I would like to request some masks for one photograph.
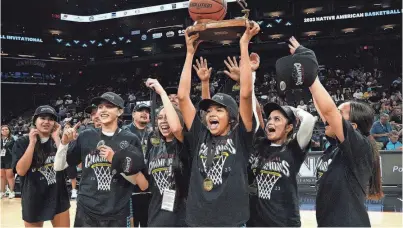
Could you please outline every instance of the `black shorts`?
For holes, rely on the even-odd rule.
[[[12,169],[11,164],[11,162],[1,161],[0,164],[0,169]]]
[[[131,199],[133,216],[134,226],[134,227],[138,227],[139,225],[142,227],[146,227],[148,222],[148,209],[151,197],[151,194],[135,194],[137,195],[132,195]]]
[[[77,167],[75,166],[68,166],[66,169],[66,173],[69,179],[76,179],[77,177]]]
[[[110,219],[103,219],[95,218],[95,216],[91,215],[84,210],[81,206],[77,205],[76,214],[74,223],[74,227],[130,227],[130,217],[119,219],[120,218]]]

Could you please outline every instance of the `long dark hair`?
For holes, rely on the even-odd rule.
[[[52,147],[55,143],[51,137],[49,137],[49,139],[48,143],[43,144],[41,143],[41,139],[39,135],[37,135],[37,141],[34,148],[34,153],[32,163],[32,167],[39,168],[43,166],[44,165],[47,158],[52,149]],[[32,119],[32,127],[36,128],[36,121],[38,116],[34,116]]]
[[[372,153],[372,173],[371,177],[369,181],[369,190],[368,188],[367,198],[377,200],[383,197],[382,185],[381,181],[380,158],[380,154],[377,148],[375,140],[370,135],[370,130],[372,126],[374,119],[374,111],[371,107],[366,104],[359,102],[354,101],[350,101],[350,122],[356,124],[359,131],[365,136],[367,136],[371,145]]]
[[[8,128],[9,132],[8,136],[7,134],[7,139],[10,139],[11,137],[11,130],[9,126],[7,125],[2,125],[1,128],[6,127]]]

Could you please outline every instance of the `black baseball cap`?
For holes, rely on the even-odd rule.
[[[94,109],[97,109],[97,106],[93,104],[89,106],[87,106],[84,110],[84,112],[88,114],[91,114]]]
[[[230,96],[226,94],[222,93],[217,93],[210,99],[203,99],[199,104],[199,109],[204,110],[202,111],[207,111],[210,106],[213,105],[218,105],[227,108],[231,118],[237,118],[238,114],[238,106],[235,100]]]
[[[268,103],[264,105],[263,110],[267,118],[270,116],[270,113],[276,110],[280,111],[289,121],[290,123],[294,125],[296,122],[296,118],[293,112],[290,107],[286,106],[281,106],[276,103]]]
[[[139,103],[134,107],[132,112],[136,112],[141,110],[146,109],[150,112],[151,112],[151,110],[150,106],[144,103]]]
[[[106,101],[118,107],[123,109],[124,107],[124,101],[118,94],[111,92],[107,92],[103,94],[102,95],[102,96],[94,98],[91,102],[93,104],[97,106],[103,101]]]
[[[165,88],[165,90],[167,94],[168,95],[175,94],[176,95],[178,91],[178,88],[176,87],[169,87]]]
[[[54,118],[54,120],[56,120],[58,119],[58,115],[54,108],[48,105],[42,105],[44,106],[39,106],[35,111],[34,116],[34,120],[40,115],[48,115]]]
[[[295,51],[294,55],[289,55],[281,58],[276,61],[276,66],[277,84],[279,91],[283,92],[287,89],[291,89],[296,88],[300,86],[308,87],[312,85],[317,76],[319,71],[319,67],[317,59],[315,53],[311,50],[300,45]]]

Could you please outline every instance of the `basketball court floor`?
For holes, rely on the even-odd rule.
[[[392,194],[387,196],[383,199],[376,202],[367,202],[367,209],[368,207],[372,227],[403,227],[402,219],[403,219],[401,194]],[[0,227],[23,227],[24,225],[21,214],[21,202],[20,198],[10,199],[1,199],[1,218]],[[312,194],[304,194],[300,196],[300,203],[302,227],[316,227],[315,206],[315,196]],[[71,227],[73,224],[76,207],[76,201],[72,199],[70,211]],[[52,227],[51,222],[45,222],[44,227]]]

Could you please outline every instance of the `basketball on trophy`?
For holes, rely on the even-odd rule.
[[[189,2],[189,6],[188,8],[190,16],[194,21],[207,20],[213,20],[217,21],[221,20],[225,17],[227,10],[227,4],[226,0],[190,0]]]

